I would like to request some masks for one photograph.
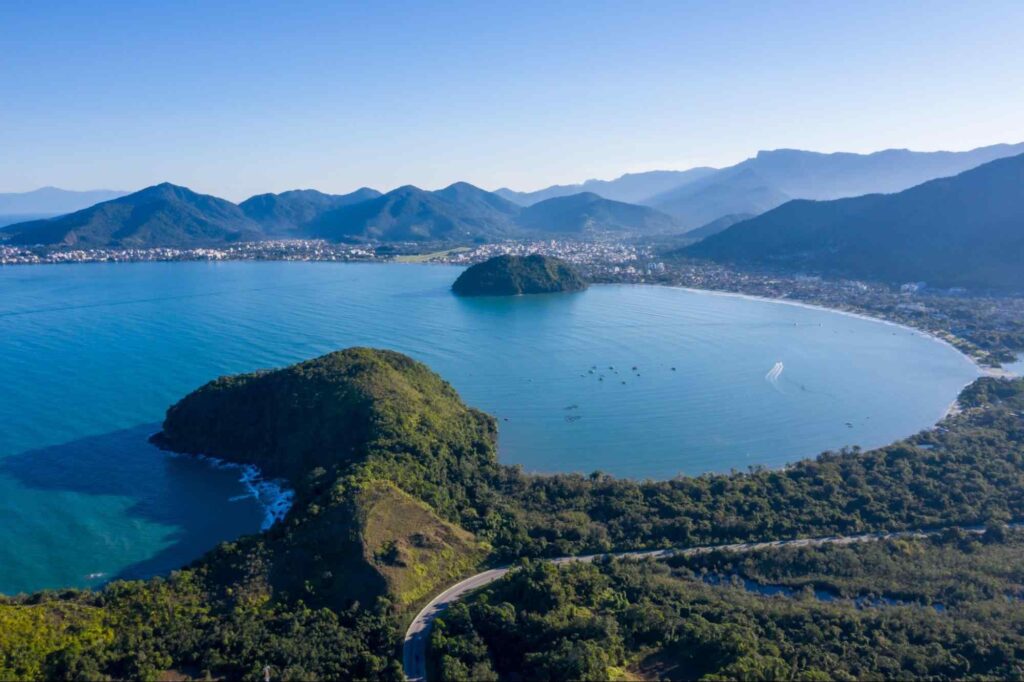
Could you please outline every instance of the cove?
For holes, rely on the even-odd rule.
[[[422,360],[452,383],[466,402],[498,417],[501,460],[538,472],[601,470],[618,476],[662,478],[760,465],[774,467],[844,445],[878,446],[932,425],[978,370],[969,360],[945,344],[906,328],[824,310],[664,287],[597,285],[581,294],[460,300],[448,291],[460,269],[429,265],[236,262],[55,265],[0,267],[0,366],[4,380],[0,412],[0,593],[95,584],[116,576],[135,577],[165,572],[196,557],[219,541],[258,530],[265,513],[238,480],[238,472],[160,453],[146,443],[171,403],[215,376],[287,364],[355,344],[391,348]]]

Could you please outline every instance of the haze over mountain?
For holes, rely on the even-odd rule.
[[[0,193],[0,215],[58,215],[75,211],[92,206],[100,202],[126,195],[128,192],[102,189],[98,190],[78,191],[66,190],[54,187],[44,187],[33,191],[18,193]]]
[[[646,172],[625,174],[613,180],[603,180],[591,179],[579,184],[557,185],[533,192],[519,192],[506,188],[497,189],[495,193],[520,205],[527,206],[547,199],[586,192],[590,192],[605,198],[628,203],[641,203],[655,195],[715,173],[716,169],[708,167],[697,167],[687,170],[659,170]]]
[[[831,199],[883,192],[898,192],[931,179],[950,176],[992,160],[1024,153],[1024,143],[994,145],[961,152],[917,152],[904,149],[890,149],[868,154],[842,153],[822,153],[790,149],[764,151],[736,165],[720,169],[696,168],[689,171],[657,171],[627,175],[612,181],[588,181],[580,185],[560,185],[529,193],[520,193],[505,189],[498,191],[506,198],[525,204],[585,189],[603,197],[651,206],[676,217],[684,227],[696,228],[726,215],[741,213],[758,214],[776,207],[793,198]]]
[[[737,224],[681,251],[685,255],[716,260],[777,266],[895,282],[924,281],[932,285],[1024,290],[1024,161],[1024,154],[991,162],[949,178],[933,180],[895,194],[877,194],[827,201],[795,200],[755,218]]]
[[[183,187],[164,183],[60,217],[15,224],[0,229],[0,234],[14,245],[46,244],[87,247],[133,247],[206,245],[259,238],[261,234],[259,226],[247,217],[235,204],[212,196],[199,194]]]
[[[316,190],[293,190],[275,194],[271,193],[256,195],[240,203],[239,207],[246,216],[262,225],[267,234],[288,236],[328,211],[382,196],[379,191],[365,187],[348,194],[340,195],[325,194]]]
[[[670,216],[648,207],[605,199],[590,191],[567,196],[548,199],[522,209],[517,222],[523,229],[550,234],[575,234],[598,231],[654,233],[671,231],[678,228],[677,222]]]
[[[737,214],[756,215],[786,202],[790,197],[774,187],[751,168],[744,168],[724,174],[718,173],[651,198],[646,203],[675,217],[684,228],[695,228],[706,224],[726,215]]]
[[[683,236],[695,240],[703,239],[711,235],[721,232],[735,224],[748,220],[755,215],[749,214],[739,213],[741,214],[730,214],[723,216],[697,228],[685,232]]]

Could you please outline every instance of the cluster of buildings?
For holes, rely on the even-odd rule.
[[[512,241],[480,245],[472,248],[438,254],[432,261],[458,265],[469,265],[500,255],[513,255],[522,256],[536,254],[556,257],[579,266],[583,270],[589,272],[593,271],[642,274],[646,272],[653,257],[652,250],[648,247],[613,241],[582,241],[549,239],[523,242]]]
[[[337,244],[318,240],[280,240],[276,241],[246,242],[227,246],[182,248],[165,247],[141,248],[73,248],[52,249],[39,247],[20,247],[0,245],[0,265],[26,264],[104,262],[255,260],[334,261],[346,262],[377,259],[374,248],[367,246]]]

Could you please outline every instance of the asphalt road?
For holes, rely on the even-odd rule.
[[[403,650],[404,675],[411,682],[426,682],[426,653],[430,629],[436,617],[452,604],[471,592],[499,579],[509,571],[509,566],[484,571],[468,578],[448,588],[433,598],[414,618],[405,635]],[[902,532],[866,534],[854,536],[834,536],[752,543],[742,543],[673,549],[562,557],[549,560],[557,565],[578,562],[589,562],[602,557],[625,558],[665,558],[671,556],[690,556],[716,551],[745,552],[780,547],[814,546],[828,544],[849,544],[905,537],[925,537],[940,531],[906,531]],[[971,528],[972,532],[984,532]]]

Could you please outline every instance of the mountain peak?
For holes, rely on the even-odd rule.
[[[714,260],[777,265],[792,269],[893,282],[922,281],[938,286],[1024,290],[1024,276],[1018,260],[1024,246],[1024,154],[992,161],[954,176],[931,180],[894,194],[875,194],[825,201],[792,201],[752,219],[737,224],[684,250],[685,254]]]

